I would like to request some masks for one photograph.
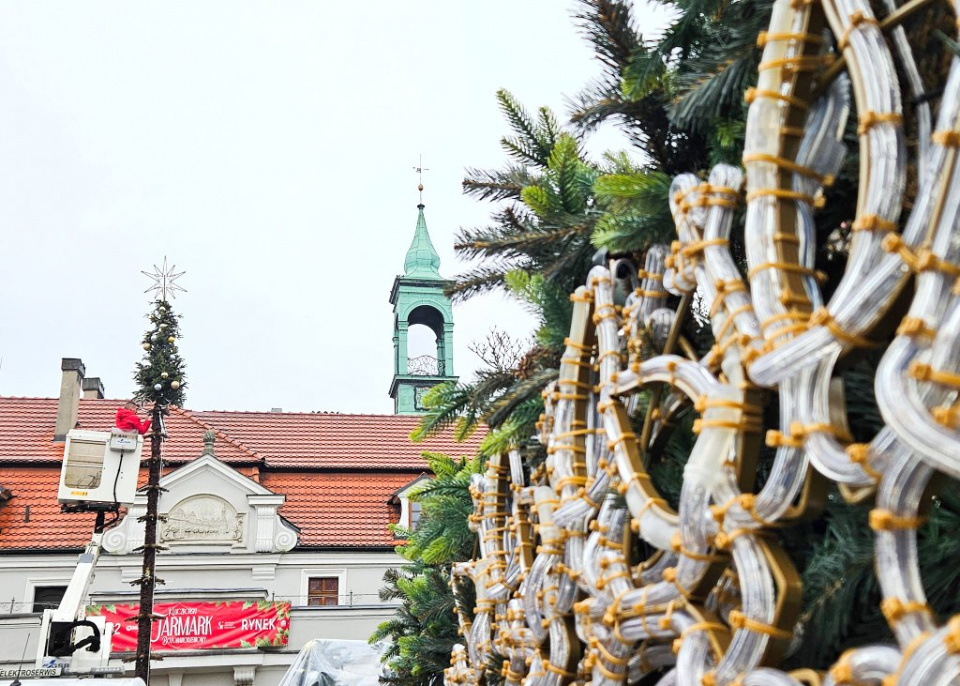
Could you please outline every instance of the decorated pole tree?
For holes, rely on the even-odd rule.
[[[140,608],[138,616],[138,638],[135,675],[149,685],[152,623],[155,585],[163,581],[156,578],[157,529],[162,463],[162,443],[166,436],[163,419],[169,412],[169,405],[182,406],[186,387],[183,360],[178,350],[179,330],[179,316],[175,314],[167,299],[168,295],[173,299],[176,291],[185,291],[174,282],[183,272],[175,273],[164,258],[162,268],[155,266],[154,273],[142,272],[155,282],[146,292],[155,292],[158,297],[153,304],[153,309],[147,317],[150,323],[142,342],[144,357],[136,366],[135,380],[137,384],[136,400],[150,407],[152,423],[151,434],[151,454],[148,462],[147,511],[141,519],[145,523],[142,575],[135,583],[140,585]]]

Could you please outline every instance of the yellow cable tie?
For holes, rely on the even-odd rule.
[[[868,231],[891,232],[896,231],[898,227],[896,223],[887,220],[876,214],[863,214],[856,218],[851,227],[852,231]]]
[[[757,43],[758,47],[764,47],[768,42],[777,41],[795,41],[806,42],[815,45],[819,45],[823,43],[823,39],[821,35],[809,33],[773,32],[762,31],[758,34]]]
[[[660,617],[658,621],[658,625],[661,630],[669,630],[672,625],[672,618],[676,603],[676,600],[671,600],[668,604],[664,616]]]
[[[881,601],[880,608],[885,618],[892,624],[898,623],[904,615],[912,613],[922,613],[932,617],[933,612],[925,602],[913,601],[903,601],[896,597],[889,597]]]
[[[637,438],[636,434],[631,432],[623,433],[615,439],[607,442],[607,450],[613,451],[616,447],[618,445],[626,440],[632,440]]]
[[[938,257],[930,250],[926,248],[922,248],[916,252],[917,260],[917,264],[916,268],[918,272],[937,271],[956,278],[960,278],[960,266],[952,264]]]
[[[805,436],[814,433],[827,433],[844,442],[849,442],[853,440],[852,436],[844,428],[827,423],[815,423],[804,425],[798,422],[795,422],[791,424],[791,434],[798,432]]]
[[[587,400],[589,396],[577,394],[561,393],[554,394],[554,399],[559,400]]]
[[[866,16],[862,11],[858,10],[849,15],[850,24],[845,30],[843,34],[837,39],[836,43],[838,52],[844,52],[849,44],[849,39],[853,31],[864,24],[870,25],[879,28],[879,23],[875,18]]]
[[[792,245],[799,245],[801,241],[799,237],[793,234],[779,232],[773,233],[772,239],[774,243],[782,244],[784,243]],[[822,196],[819,196],[822,200]]]
[[[547,660],[543,660],[542,663],[545,668],[549,671],[571,679],[575,678],[576,674],[567,671],[553,665]]]
[[[639,509],[635,516],[634,522],[637,522],[637,526],[639,527],[639,522],[646,510],[656,507],[665,508],[668,504],[665,500],[655,497],[648,497],[646,501]]]
[[[587,346],[577,342],[569,338],[564,338],[564,345],[568,347],[572,347],[586,353],[592,353],[592,346]]]
[[[808,307],[811,303],[805,291],[794,291],[791,287],[789,283],[785,283],[777,299],[786,307]],[[812,276],[820,283],[826,282],[826,275],[819,271],[814,271]]]
[[[704,251],[706,247],[721,246],[725,247],[729,245],[729,239],[718,238],[717,239],[703,240],[693,242],[681,248],[679,253],[687,257],[692,257]]]
[[[773,315],[767,318],[760,323],[760,327],[764,329],[770,324],[785,320],[798,320],[801,322],[806,322],[809,318],[809,313],[794,311],[790,311],[784,313]]]
[[[842,686],[855,683],[853,676],[853,671],[846,653],[840,659],[836,664],[832,666],[828,672],[836,684]]]
[[[692,633],[703,631],[707,631],[711,633],[720,632],[726,634],[729,630],[727,626],[718,622],[704,621],[692,624],[684,629],[681,633],[679,638],[682,640]]]
[[[812,72],[818,71],[826,64],[832,61],[827,53],[823,55],[799,56],[774,59],[759,63],[757,70],[762,71],[781,68],[786,73]]]
[[[752,103],[758,98],[765,98],[779,100],[802,110],[807,110],[809,107],[809,103],[802,99],[792,96],[782,94],[776,91],[753,88],[749,88],[745,94],[745,100],[748,104]]]
[[[705,428],[720,428],[731,429],[747,433],[758,433],[762,430],[762,426],[755,422],[746,421],[742,419],[739,421],[695,419],[692,429],[693,433],[698,434]]]
[[[917,259],[915,254],[904,242],[899,235],[892,233],[888,233],[881,243],[881,248],[888,253],[898,253],[903,261],[913,270],[917,272]]]
[[[595,362],[599,363],[603,360],[608,357],[615,357],[619,360],[622,353],[618,350],[607,350],[597,356]]]
[[[681,534],[676,531],[671,539],[671,550],[694,560],[708,562],[716,562],[728,559],[726,555],[720,555],[705,553],[700,553],[688,549],[683,546]]]
[[[824,206],[825,200],[821,194],[815,196],[800,192],[786,189],[776,188],[769,188],[767,189],[759,189],[749,192],[746,197],[748,202],[761,197],[774,197],[779,199],[806,203],[818,209]],[[798,242],[798,238],[791,236]]]
[[[734,530],[728,533],[723,531],[718,532],[714,539],[714,546],[719,550],[728,550],[735,539],[742,535],[746,535],[757,534],[758,532],[754,529],[742,527]]]
[[[773,164],[789,172],[813,179],[825,186],[831,186],[835,178],[830,175],[823,175],[810,168],[798,164],[790,160],[773,155],[764,153],[751,153],[743,155],[742,162],[746,164],[757,162]]]
[[[729,619],[731,626],[736,629],[746,629],[758,633],[764,634],[774,639],[787,640],[793,637],[793,633],[748,617],[738,610],[734,610],[729,613]]]
[[[565,476],[558,480],[555,488],[560,489],[567,485],[582,486],[587,482],[587,476]]]
[[[624,674],[613,672],[605,668],[602,662],[596,661],[593,666],[605,676],[609,679],[618,681],[622,681],[624,677]]]
[[[896,331],[898,335],[904,335],[909,337],[926,338],[932,339],[936,336],[936,331],[927,325],[923,319],[918,317],[905,317]]]
[[[932,414],[936,422],[951,429],[955,429],[960,428],[960,405],[954,405],[953,407],[945,406],[934,408]]]
[[[899,126],[903,126],[903,117],[900,113],[894,112],[879,112],[868,110],[860,115],[858,123],[858,135],[862,136],[868,133],[870,129],[878,124],[887,123]]]
[[[593,434],[597,430],[593,429],[577,429],[568,431],[557,434],[553,437],[557,440],[564,438],[571,437]]]
[[[765,441],[767,446],[772,448],[785,447],[798,449],[803,447],[804,441],[804,435],[794,436],[793,434],[787,435],[777,430],[769,430],[766,434]]]
[[[933,133],[931,138],[934,143],[944,147],[960,147],[960,132],[952,130],[941,130]]]
[[[811,276],[820,281],[822,280],[819,272],[813,269],[798,264],[783,262],[769,262],[763,263],[751,268],[748,272],[748,278],[751,279],[758,273],[764,270],[773,269],[787,273],[797,274],[803,276]]]
[[[913,517],[899,516],[888,510],[878,508],[870,511],[869,518],[869,527],[875,531],[890,531],[915,529],[924,523],[925,519],[920,517]]]
[[[591,391],[593,390],[593,385],[588,383],[579,381],[572,379],[558,379],[558,386],[570,386],[581,389]]]
[[[767,520],[760,516],[756,511],[756,497],[754,494],[746,493],[735,497],[741,508],[750,515],[753,520],[762,525],[770,527],[776,527],[780,525],[776,522]]]
[[[948,631],[943,640],[948,654],[955,655],[960,653],[960,615],[956,615],[947,622]]]
[[[810,326],[823,326],[827,328],[833,336],[841,342],[851,347],[858,348],[874,348],[878,346],[878,343],[864,337],[849,332],[840,327],[833,316],[826,307],[821,307],[814,311],[809,320]]]
[[[912,377],[920,381],[926,381],[960,390],[960,374],[952,373],[933,369],[931,365],[914,361],[908,368],[908,374]]]

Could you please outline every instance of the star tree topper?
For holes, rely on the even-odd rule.
[[[176,291],[187,292],[184,288],[175,283],[176,279],[183,275],[185,271],[175,272],[175,265],[172,265],[168,268],[166,255],[164,256],[162,268],[154,264],[154,272],[142,271],[143,274],[155,282],[143,292],[147,293],[153,291],[159,293],[161,301],[166,301],[168,292],[171,298],[175,298]]]

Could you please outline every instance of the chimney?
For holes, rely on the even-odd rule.
[[[104,399],[105,395],[104,387],[99,377],[92,377],[88,378],[83,378],[81,383],[82,393],[82,397],[85,399]]]
[[[54,439],[56,441],[64,441],[67,433],[75,427],[78,419],[79,401],[81,393],[81,387],[85,374],[85,368],[80,358],[62,358],[61,368],[63,373],[61,384]]]

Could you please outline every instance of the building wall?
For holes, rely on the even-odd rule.
[[[293,552],[280,554],[158,555],[158,576],[167,583],[157,589],[162,595],[172,590],[252,589],[265,593],[265,599],[290,602],[292,606],[306,605],[306,579],[310,576],[334,576],[339,578],[340,605],[359,605],[380,604],[378,593],[385,571],[405,562],[393,552]],[[46,555],[3,555],[0,560],[0,616],[31,611],[36,586],[67,585],[76,564],[76,555]],[[99,602],[116,601],[138,593],[131,589],[130,582],[141,576],[141,559],[134,555],[115,556],[104,554],[100,559],[90,592]]]
[[[404,560],[392,552],[293,552],[276,554],[159,554],[157,575],[167,583],[157,587],[156,601],[185,600],[220,600],[256,598],[291,602],[290,640],[286,649],[258,649],[231,651],[193,651],[169,655],[154,664],[151,683],[157,686],[232,685],[275,686],[306,641],[321,638],[365,641],[380,622],[392,616],[395,605],[381,603],[376,594],[387,569],[401,565]],[[35,586],[67,584],[75,566],[76,554],[36,555],[0,555],[0,667],[7,668],[18,666],[25,651],[24,666],[33,666],[40,632],[40,615],[31,613]],[[137,602],[140,593],[128,583],[140,576],[140,559],[134,555],[102,555],[89,593],[93,602]],[[340,606],[306,606],[306,579],[311,576],[335,576],[340,579]],[[132,665],[117,658],[111,660],[111,665],[122,665],[132,670]]]

